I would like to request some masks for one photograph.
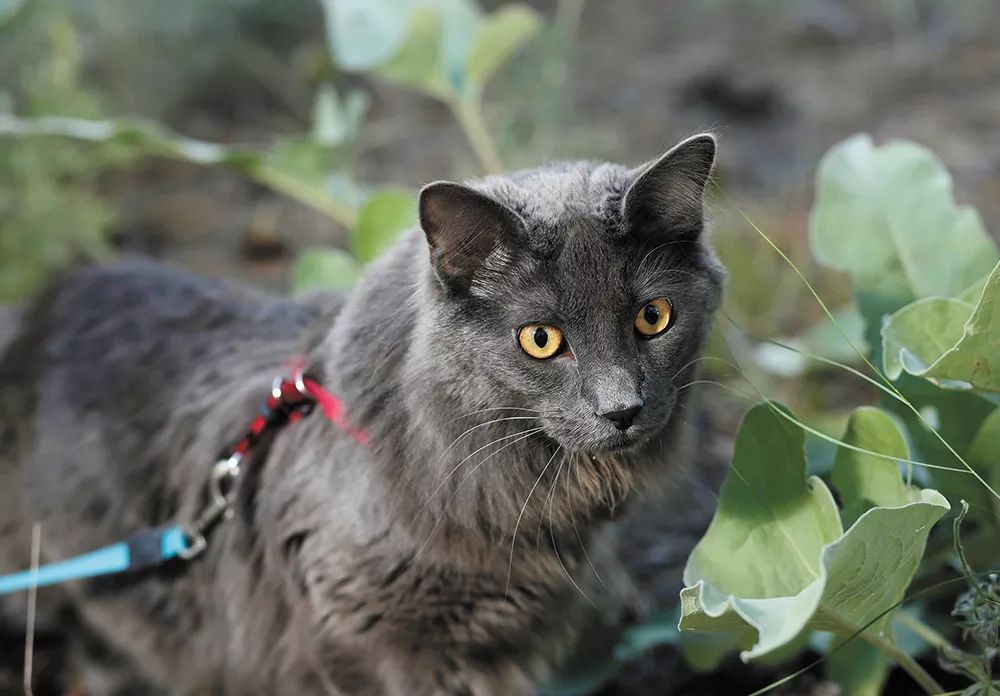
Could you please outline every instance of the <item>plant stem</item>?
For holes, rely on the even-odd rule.
[[[905,627],[931,646],[940,650],[952,650],[959,652],[945,637],[935,630],[915,617],[900,611],[895,614],[894,620]]]
[[[253,167],[243,170],[249,177],[268,187],[315,209],[337,222],[349,230],[353,229],[357,219],[357,212],[353,207],[335,200],[303,184],[293,177],[284,174],[268,167]]]
[[[930,696],[940,696],[945,691],[928,672],[911,657],[901,650],[897,646],[870,630],[866,630],[856,636],[879,650],[890,659],[895,660],[904,671]],[[851,635],[855,633],[857,628],[854,624],[844,619],[833,611],[825,611],[823,615],[836,623],[840,624],[846,634]]]
[[[463,130],[475,154],[481,165],[488,174],[498,174],[503,172],[503,166],[492,138],[487,129],[482,115],[481,100],[478,95],[451,99],[446,102],[449,106]]]
[[[860,635],[862,639],[883,652],[887,656],[896,661],[909,676],[930,696],[938,696],[944,692],[943,687],[918,663],[911,657],[888,641],[877,636],[871,635],[866,631]]]

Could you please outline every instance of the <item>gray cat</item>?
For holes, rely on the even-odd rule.
[[[119,541],[138,529],[192,518],[199,511],[212,462],[243,432],[290,358],[304,356],[308,372],[343,402],[349,422],[368,433],[363,445],[318,412],[262,442],[239,479],[234,516],[213,530],[203,556],[143,572],[40,589],[38,625],[69,620],[86,639],[81,668],[88,693],[103,696],[118,688],[93,658],[95,640],[135,668],[152,688],[161,693],[517,696],[530,693],[570,651],[592,598],[631,599],[628,579],[617,572],[609,535],[637,491],[657,489],[691,458],[694,430],[686,425],[698,361],[722,293],[725,272],[703,241],[703,196],[715,157],[715,138],[704,134],[684,141],[651,164],[635,170],[612,164],[566,163],[470,183],[431,183],[419,193],[420,228],[406,232],[346,297],[272,298],[140,260],[75,271],[28,306],[0,313],[0,575],[27,566],[32,523],[41,523],[43,562],[51,562]],[[22,617],[24,596],[2,598],[8,617]]]

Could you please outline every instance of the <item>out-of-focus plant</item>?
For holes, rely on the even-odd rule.
[[[109,227],[113,217],[111,208],[93,189],[94,174],[117,160],[116,154],[104,146],[80,143],[67,143],[55,136],[0,141],[0,216],[0,301],[7,301],[31,292],[53,271],[75,258],[101,258],[110,254]],[[0,23],[0,35],[20,30],[30,23],[34,30],[43,29],[48,43],[42,60],[32,68],[19,71],[19,91],[25,95],[23,111],[37,117],[59,111],[85,119],[103,116],[101,102],[95,94],[81,86],[79,78],[80,43],[72,25],[62,13],[37,13],[9,2],[0,8],[0,19],[8,19],[10,23]],[[0,103],[0,120],[4,108]]]
[[[323,85],[316,95],[312,133],[279,140],[267,147],[229,147],[180,137],[157,124],[135,118],[105,121],[82,118],[0,116],[0,135],[18,136],[23,142],[41,142],[43,137],[62,136],[110,146],[134,156],[156,155],[233,168],[261,183],[316,208],[349,230],[350,253],[329,247],[305,252],[292,276],[296,291],[319,286],[345,288],[357,277],[359,264],[367,263],[416,220],[414,193],[394,187],[358,183],[354,175],[355,142],[367,108],[368,96],[359,90],[340,95],[331,85]],[[482,104],[485,85],[539,29],[542,21],[535,11],[521,4],[505,5],[487,16],[472,0],[324,0],[328,48],[337,68],[418,91],[447,105],[457,119],[484,171],[496,173],[503,169],[499,155],[483,119]]]

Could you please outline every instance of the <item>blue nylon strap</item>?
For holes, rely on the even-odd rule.
[[[175,526],[141,531],[116,544],[59,562],[40,567],[34,572],[30,570],[0,577],[0,595],[26,590],[34,586],[46,586],[78,579],[94,577],[153,567],[176,557],[187,548],[186,538],[181,528]]]

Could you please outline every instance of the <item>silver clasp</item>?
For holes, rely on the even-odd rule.
[[[228,458],[219,460],[213,467],[209,480],[209,501],[192,524],[183,526],[187,547],[178,553],[179,557],[185,560],[190,560],[201,554],[207,546],[205,532],[218,521],[231,518],[233,514],[232,506],[236,491],[235,482],[239,475],[243,454],[235,453]]]

